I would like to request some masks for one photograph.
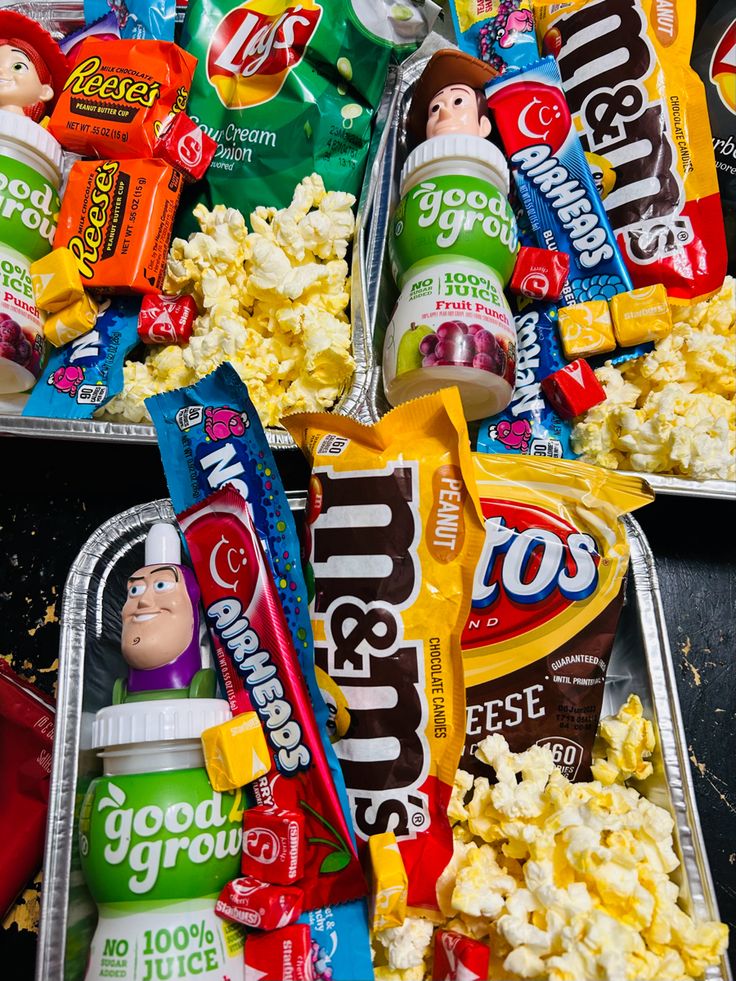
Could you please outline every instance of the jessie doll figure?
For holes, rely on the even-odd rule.
[[[38,23],[16,12],[0,10],[0,110],[24,115],[38,123],[51,109],[70,72],[70,65],[54,40]]]

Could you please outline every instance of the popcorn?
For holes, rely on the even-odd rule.
[[[536,746],[514,755],[498,733],[482,741],[476,755],[495,769],[496,783],[458,771],[448,813],[453,824],[454,855],[437,883],[437,902],[446,921],[440,927],[485,942],[491,951],[490,978],[546,978],[552,981],[577,981],[584,978],[632,979],[697,978],[720,958],[727,947],[728,927],[718,922],[696,922],[679,905],[679,887],[669,876],[680,864],[673,848],[674,822],[669,812],[644,798],[624,780],[649,776],[655,740],[651,723],[644,718],[641,700],[633,694],[615,715],[602,720],[596,742],[594,771],[604,778],[573,785],[554,764],[549,748]],[[430,978],[425,961],[434,926],[429,920],[409,917],[402,928],[376,932],[376,979]]]
[[[736,282],[728,276],[721,290],[707,302],[672,307],[673,330],[646,355],[616,367],[609,364],[595,371],[608,399],[588,412],[573,428],[572,447],[586,461],[614,469],[631,469],[643,472],[671,473],[698,479],[735,479],[736,471]]]
[[[325,190],[321,177],[313,173],[296,186],[292,203],[285,209],[257,208],[250,217],[250,233],[241,212],[217,204],[210,212],[200,203],[193,211],[201,230],[185,240],[174,239],[168,259],[165,292],[192,295],[199,312],[190,342],[181,348],[180,356],[151,351],[143,363],[129,362],[125,365],[123,391],[105,407],[104,414],[136,422],[149,421],[142,398],[194,382],[229,360],[247,387],[264,425],[275,426],[286,413],[330,409],[354,372],[349,320],[347,316],[349,268],[344,258],[354,229],[353,195]]]

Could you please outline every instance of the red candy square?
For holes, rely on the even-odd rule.
[[[194,320],[197,315],[197,308],[194,299],[187,295],[173,297],[162,294],[146,294],[143,298],[138,319],[138,335],[145,344],[185,344],[192,335]]]
[[[221,892],[215,907],[216,914],[223,918],[249,927],[269,931],[287,926],[296,920],[302,912],[304,895],[302,890],[297,887],[276,886],[262,882],[251,876],[244,876],[226,884]]]
[[[242,869],[244,874],[253,875],[265,882],[287,885],[301,878],[304,873],[305,848],[304,815],[300,812],[261,805],[246,810],[244,814]]]
[[[163,128],[159,134],[153,149],[154,156],[161,158],[182,173],[186,180],[195,181],[203,177],[213,158],[218,146],[217,142],[210,137],[186,115],[180,112],[173,117]]]
[[[283,981],[288,978],[292,981],[313,981],[314,974],[311,957],[311,938],[309,926],[305,924],[296,924],[268,933],[256,935],[250,933],[246,938],[244,952],[245,966],[244,981]]]
[[[607,399],[605,391],[598,381],[590,365],[583,359],[577,359],[550,375],[541,382],[541,387],[550,404],[562,419],[571,419]]]
[[[452,931],[440,930],[435,932],[434,945],[434,965],[432,977],[440,981],[485,981],[488,975],[490,952],[488,945]]]
[[[532,247],[522,246],[519,250],[509,287],[512,292],[536,299],[559,300],[569,273],[569,257],[566,253]]]

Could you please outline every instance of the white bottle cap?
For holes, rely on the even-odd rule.
[[[174,525],[164,522],[154,523],[148,532],[145,544],[145,565],[164,564],[181,565],[181,544],[178,532]]]
[[[0,131],[4,139],[11,140],[27,147],[44,157],[55,170],[61,173],[63,154],[62,147],[54,137],[38,123],[23,115],[0,109]]]
[[[219,698],[177,698],[134,701],[102,708],[96,714],[93,726],[92,748],[97,749],[127,745],[132,743],[163,742],[199,739],[204,730],[227,721],[232,717],[228,702]]]
[[[426,166],[446,163],[445,173],[453,174],[452,161],[459,161],[464,165],[464,169],[472,170],[477,177],[490,181],[505,194],[509,194],[509,169],[503,153],[492,143],[482,137],[460,134],[432,137],[419,144],[409,155],[401,171],[400,192],[402,197],[406,193],[406,189],[416,171]]]

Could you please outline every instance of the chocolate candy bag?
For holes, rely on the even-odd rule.
[[[467,430],[457,389],[452,388],[403,404],[370,428],[348,418],[330,414],[296,414],[283,421],[311,463],[305,553],[308,564],[316,665],[328,678],[319,683],[335,707],[335,749],[344,774],[357,838],[365,845],[370,835],[394,831],[408,876],[408,905],[436,910],[435,882],[452,856],[452,838],[446,812],[463,739],[464,699],[459,633],[468,611],[474,556],[480,552],[482,532],[474,489]]]
[[[726,270],[726,247],[704,88],[689,65],[695,17],[695,0],[666,4],[653,0],[570,0],[561,4],[546,1],[535,3],[536,26],[544,51],[556,55],[566,99],[589,159],[614,181],[603,202],[636,288],[663,282],[672,301],[686,302],[719,289]]]
[[[734,55],[736,48],[736,11],[731,0],[718,0],[708,15],[695,39],[691,63],[704,83],[721,199],[724,211],[729,259],[729,273],[736,269],[736,59]]]
[[[188,106],[189,116],[220,145],[203,183],[193,190],[181,212],[182,236],[196,229],[189,213],[194,204],[203,200],[210,209],[215,203],[235,204],[246,215],[258,205],[282,207],[290,203],[290,190],[307,174],[319,172],[328,190],[346,191],[359,196],[375,110],[382,95],[387,69],[393,50],[419,42],[429,29],[439,9],[434,3],[406,2],[392,4],[377,0],[359,4],[341,0],[245,0],[190,0],[180,38],[184,48],[199,59]]]
[[[589,780],[592,747],[599,718],[606,672],[622,602],[629,549],[621,516],[654,499],[645,481],[574,461],[475,454],[473,463],[485,525],[485,539],[476,563],[471,611],[462,634],[467,701],[467,727],[462,769],[485,776],[484,765],[474,757],[474,747],[487,736],[499,732],[515,753],[536,744],[550,746],[559,769],[571,780]]]

